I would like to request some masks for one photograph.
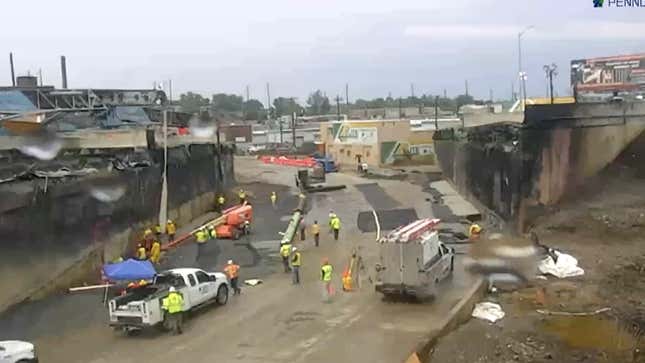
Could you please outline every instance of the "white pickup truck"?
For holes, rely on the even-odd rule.
[[[109,307],[110,326],[128,332],[154,326],[162,327],[165,319],[165,312],[162,308],[162,301],[168,295],[168,291],[171,286],[175,287],[178,292],[182,294],[184,300],[183,311],[186,312],[213,302],[222,305],[227,303],[230,289],[229,282],[225,274],[221,273],[210,273],[194,268],[179,268],[169,270],[156,275],[152,284],[136,288],[124,295],[110,300]]]
[[[33,343],[22,341],[10,340],[8,341],[0,341],[0,363],[37,363],[38,361]]]

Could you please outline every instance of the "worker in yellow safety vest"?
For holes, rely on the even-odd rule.
[[[225,205],[225,198],[223,194],[220,194],[217,199],[216,204],[217,207],[217,211],[221,213],[224,209]]]
[[[168,296],[162,300],[162,309],[166,312],[165,317],[167,323],[167,327],[175,334],[182,334],[182,323],[183,303],[184,301],[182,295],[176,291],[175,287],[171,286],[169,290]]]
[[[161,245],[159,241],[158,240],[154,240],[150,252],[150,261],[155,264],[159,263],[161,251]]]
[[[174,241],[176,232],[176,228],[177,230],[175,223],[171,220],[169,219],[167,222],[166,227],[166,231],[168,235],[168,242],[170,242]]]
[[[199,259],[203,252],[204,247],[209,237],[208,233],[205,228],[199,228],[195,233],[195,238],[197,245],[197,259]]]
[[[311,232],[314,237],[315,246],[317,247],[319,246],[320,234],[320,227],[317,220],[311,225]]]
[[[142,261],[147,259],[147,253],[145,247],[144,248],[143,244],[138,244],[137,248],[137,252],[136,256],[138,260],[142,260]]]
[[[217,239],[217,234],[215,226],[211,225],[208,228],[208,237],[211,239]]]
[[[324,257],[323,263],[321,267],[321,280],[323,284],[323,289],[324,295],[326,300],[329,301],[333,293],[333,289],[331,284],[332,278],[333,268],[328,259]]]
[[[477,224],[473,223],[469,228],[469,239],[472,241],[478,240],[481,234],[482,230],[482,228]]]
[[[244,204],[246,200],[246,194],[244,190],[242,189],[240,189],[238,193],[239,201],[240,199],[240,204]]]
[[[292,248],[291,260],[291,264],[293,272],[293,284],[300,284],[300,280],[299,271],[301,264],[302,260],[301,258],[301,254],[296,247]]]
[[[162,232],[161,227],[159,224],[156,224],[154,228],[155,229],[155,233],[157,237],[157,239],[159,239],[161,235]]]
[[[282,258],[284,268],[284,272],[286,273],[290,272],[289,262],[289,258],[291,251],[292,247],[290,243],[289,242],[285,242],[284,244],[283,242],[280,248],[280,254]]]
[[[331,221],[331,227],[333,231],[334,239],[335,240],[337,241],[339,236],[339,232],[341,227],[341,222],[339,217],[337,216],[335,216]]]
[[[276,192],[272,191],[270,196],[270,200],[274,209],[276,208],[277,196]]]
[[[337,217],[337,216],[332,209],[329,214],[329,222],[328,220],[330,235],[333,231],[332,224],[333,219]]]

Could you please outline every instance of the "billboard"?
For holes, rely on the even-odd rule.
[[[577,60],[571,61],[571,86],[579,93],[597,93],[632,92],[645,91],[645,54],[629,55]]]

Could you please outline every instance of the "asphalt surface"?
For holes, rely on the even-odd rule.
[[[211,270],[220,270],[227,259],[233,258],[243,266],[240,272],[242,278],[260,278],[265,282],[255,287],[244,287],[242,295],[232,297],[224,307],[209,307],[188,315],[184,335],[175,336],[151,330],[131,338],[114,332],[107,326],[107,316],[98,295],[88,294],[49,299],[34,303],[28,303],[0,318],[0,328],[13,335],[8,337],[35,341],[42,361],[49,362],[214,362],[402,362],[415,347],[437,328],[438,323],[463,295],[473,281],[465,274],[458,257],[454,276],[445,282],[437,299],[431,304],[385,303],[373,289],[373,267],[379,257],[374,233],[361,233],[357,222],[360,213],[373,209],[374,198],[368,198],[353,185],[365,183],[362,178],[340,174],[330,175],[329,184],[346,184],[348,189],[309,195],[305,222],[308,226],[316,219],[322,227],[321,246],[315,248],[311,237],[294,243],[303,253],[302,285],[293,286],[289,275],[282,273],[278,253],[279,232],[286,228],[288,216],[296,203],[296,191],[292,186],[295,168],[262,165],[254,160],[242,159],[235,162],[237,175],[249,191],[254,208],[253,235],[247,240],[209,242],[205,253],[197,258],[195,243],[189,242],[167,255],[166,265],[196,266]],[[383,198],[391,198],[398,205],[414,210],[419,217],[430,216],[426,202],[419,202],[420,188],[401,181],[379,182]],[[347,293],[340,291],[340,276],[355,249],[364,259],[364,268],[355,283],[356,291]],[[335,269],[333,284],[337,292],[330,303],[323,302],[319,274],[320,260],[328,257]],[[334,241],[326,228],[329,210],[333,210],[343,221],[339,241]],[[278,207],[274,210],[267,197],[273,189],[278,192]],[[208,215],[197,220],[194,224],[213,217]],[[187,229],[193,226],[179,226]]]

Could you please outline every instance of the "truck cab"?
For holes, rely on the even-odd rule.
[[[422,219],[405,226],[400,227],[385,236],[378,241],[380,262],[376,266],[376,277],[375,290],[387,296],[400,295],[408,295],[416,297],[422,300],[428,299],[437,295],[437,288],[440,282],[451,275],[454,267],[454,251],[443,244],[439,239],[439,232],[433,229],[440,221],[436,219]]]

